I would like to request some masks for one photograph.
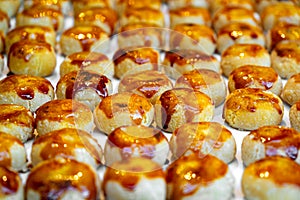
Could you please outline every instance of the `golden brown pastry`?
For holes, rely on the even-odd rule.
[[[11,73],[19,75],[20,74],[45,77],[50,75],[53,73],[56,66],[56,56],[55,52],[53,48],[49,43],[36,41],[32,40],[23,40],[12,44],[9,50],[7,64],[9,69]]]
[[[29,110],[22,106],[13,104],[0,104],[0,132],[3,132],[14,136],[21,140],[24,144],[27,140],[33,138],[34,128],[34,117],[32,113]]]
[[[162,1],[160,0],[142,0],[144,1],[138,0],[114,0],[116,1],[116,5],[115,5],[117,12],[118,10],[119,15],[123,15],[121,14],[127,11],[126,10],[134,8],[150,8],[158,10],[160,10],[162,5]]]
[[[300,91],[300,73],[297,73],[289,78],[286,82],[284,86],[281,94],[281,98],[287,103],[291,106],[297,102],[298,101],[300,101],[300,93],[297,91]]]
[[[292,105],[289,111],[289,118],[291,126],[291,127],[295,129],[299,132],[300,132],[300,122],[299,124],[300,120],[300,102],[298,101]]]
[[[259,15],[260,14],[261,14],[265,7],[267,7],[269,5],[274,4],[278,2],[278,0],[254,0],[255,5],[255,9]],[[285,1],[288,2],[293,3],[290,1]]]
[[[10,23],[8,15],[4,12],[0,10],[0,31],[4,33],[8,33],[7,32],[9,29]]]
[[[25,190],[25,199],[47,199],[51,198],[58,199],[98,199],[100,194],[100,181],[98,176],[95,170],[90,166],[86,164],[72,159],[57,158],[42,162],[31,170],[26,181]]]
[[[24,197],[24,191],[22,182],[21,178],[18,173],[6,167],[0,167],[0,181],[1,179],[0,186],[1,190],[0,191],[0,198],[4,200],[12,200],[17,199],[22,200]]]
[[[90,133],[94,130],[93,116],[91,111],[88,106],[84,104],[74,100],[70,99],[64,99],[62,100],[53,100],[46,103],[39,107],[39,108],[36,112],[36,130],[39,135],[44,135],[50,132],[61,129],[66,128],[76,128]]]
[[[173,132],[175,129],[188,122],[211,121],[213,117],[214,113],[214,104],[210,97],[205,94],[201,92],[186,88],[173,88],[175,89],[165,91],[158,99],[155,104],[155,121],[158,127],[165,131],[169,132]]]
[[[210,55],[214,53],[216,48],[216,35],[213,30],[209,27],[205,25],[193,24],[186,23],[182,24],[178,24],[174,27],[172,32],[170,34],[170,49],[193,49],[202,51]]]
[[[63,76],[62,75],[57,83],[56,88],[56,95],[57,99],[73,99],[74,95],[74,87],[76,80],[77,82],[77,77],[79,72],[77,71],[71,71]]]
[[[140,157],[150,159],[162,166],[165,164],[169,151],[169,145],[168,141],[166,137],[160,130],[153,128],[140,125],[136,125],[134,126],[122,126],[117,128],[110,133],[106,141],[104,152],[105,162],[106,166],[110,166],[114,164],[113,163],[127,160],[131,158]]]
[[[112,1],[110,0],[70,0],[72,4],[74,12],[74,14],[75,14],[79,13],[82,9],[89,8],[98,7],[103,8],[108,7],[112,7]]]
[[[217,72],[220,73],[220,64],[218,60],[217,60],[215,56],[206,54],[201,51],[198,50],[180,49],[179,50],[167,51],[163,62],[163,67],[167,75],[174,79],[178,78],[183,74],[190,71],[200,69],[209,69]]]
[[[175,88],[190,88],[196,91],[199,91],[204,93],[210,97],[213,101],[215,105],[215,106],[219,106],[224,101],[227,94],[227,90],[226,85],[224,80],[220,74],[214,71],[207,69],[196,69],[198,70],[193,70],[185,73],[177,79],[175,84]]]
[[[21,5],[22,0],[1,0],[0,3],[0,9],[1,11],[6,13],[8,16],[8,17],[12,18],[17,12],[19,9]]]
[[[113,164],[106,169],[103,180],[102,187],[103,192],[106,199],[127,199],[131,197],[135,199],[152,200],[154,199],[159,200],[165,200],[167,191],[165,178],[165,174],[163,170],[160,165],[153,161],[149,159],[145,158],[131,158],[128,160],[124,160]]]
[[[225,7],[235,7],[233,6],[245,8],[249,10],[254,10],[254,5],[255,5],[253,0],[210,0],[210,9],[212,13],[214,13],[221,9]]]
[[[118,86],[118,92],[132,92],[145,97],[146,98],[154,105],[156,101],[163,92],[167,90],[172,89],[172,83],[170,79],[163,73],[158,71],[150,70],[146,70],[148,71],[137,72],[139,73],[131,74],[127,75],[122,78]]]
[[[69,15],[71,11],[71,5],[69,0],[24,0],[24,9],[27,9],[33,6],[46,6],[59,10],[65,15]]]
[[[117,93],[107,97],[102,100],[99,105],[95,108],[94,112],[94,116],[96,127],[101,131],[108,135],[115,129],[121,126],[128,125],[143,125],[148,126],[152,123],[154,116],[154,110],[153,106],[145,97],[132,93],[125,92],[123,93]]]
[[[165,0],[165,1],[167,4],[169,9],[172,10],[185,7],[187,6],[198,7],[208,8],[210,5],[210,0]]]
[[[168,200],[175,199],[222,199],[227,200],[232,199],[233,192],[234,186],[234,178],[229,169],[228,165],[222,161],[215,157],[211,155],[207,155],[204,157],[200,157],[196,154],[192,154],[188,156],[183,156],[168,166],[167,171],[167,181],[168,191],[167,198]]]
[[[109,38],[107,33],[97,26],[74,26],[64,31],[61,36],[60,41],[60,46],[62,54],[66,55],[67,56],[74,53],[79,52],[86,51],[90,51],[102,53],[105,53],[107,49],[109,46],[108,41],[109,43]]]
[[[250,200],[255,199],[288,199],[295,200],[299,198],[300,192],[300,165],[293,161],[287,158],[276,156],[274,157],[269,157],[258,161],[248,166],[244,171],[242,177],[242,189],[244,194],[246,198]]]
[[[228,124],[229,125],[234,128],[242,130],[254,130],[261,126],[272,125],[279,125],[281,122],[283,117],[284,109],[283,103],[279,97],[271,92],[255,88],[242,88],[234,91],[227,96],[224,106],[223,113],[223,117]]]
[[[281,94],[282,88],[282,81],[278,74],[277,74],[275,70],[270,67],[261,66],[253,65],[244,65],[233,70],[228,79],[228,86],[229,92],[232,92],[237,89],[246,88],[258,88],[264,90],[268,90],[279,96]]]
[[[15,104],[24,106],[32,112],[34,112],[41,105],[53,99],[54,99],[54,89],[50,81],[44,78],[35,76],[25,75],[12,75],[6,77],[0,81],[0,104]]]

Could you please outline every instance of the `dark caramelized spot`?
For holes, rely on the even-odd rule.
[[[245,36],[249,36],[253,39],[257,39],[259,36],[263,35],[262,30],[256,27],[246,23],[237,22],[233,22],[233,23],[227,25],[221,28],[218,33],[218,36],[222,35],[226,35],[230,36],[232,40],[235,40],[241,37]]]
[[[282,57],[284,57],[290,59],[295,59],[299,64],[300,60],[300,43],[296,41],[284,41],[286,42],[282,42],[278,43],[274,49],[274,50],[277,54],[277,56]]]
[[[65,92],[65,98],[68,99],[72,99],[74,94],[74,84],[75,84],[78,72],[77,71],[73,71],[69,73],[68,73],[65,75],[58,81],[57,86],[61,84],[65,84],[66,91]]]
[[[108,57],[105,55],[100,53],[94,52],[86,51],[84,52],[80,52],[69,55],[68,58],[72,61],[70,62],[72,65],[76,65],[82,69],[90,65],[99,63],[104,61],[108,61]]]
[[[22,142],[17,138],[14,136],[4,133],[0,132],[0,166],[9,167],[11,167],[12,163],[12,159],[11,150],[12,146],[16,145],[21,146],[23,146]]]
[[[9,104],[1,104],[0,107],[0,124],[7,124],[12,123],[20,125],[26,127],[34,127],[34,119],[31,113],[25,107],[17,105]]]
[[[298,25],[286,24],[279,24],[271,29],[270,32],[271,41],[272,41],[271,45],[271,49],[273,49],[280,41],[287,40],[299,40],[300,38],[300,28]]]
[[[20,185],[21,180],[20,179],[18,173],[17,173],[13,171],[7,169],[9,168],[4,167],[0,167],[0,197],[8,195],[12,195],[16,193],[21,186]]]

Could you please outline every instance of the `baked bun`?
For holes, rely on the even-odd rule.
[[[158,99],[155,104],[155,121],[158,127],[165,131],[169,132],[173,132],[175,129],[188,122],[211,121],[213,117],[214,113],[214,106],[213,102],[210,97],[205,94],[201,92],[186,88],[173,88],[175,89],[165,91]]]
[[[25,40],[18,42],[14,43],[10,48],[8,55],[8,62],[7,64],[10,71],[14,74],[23,74],[35,76],[39,76],[43,77],[48,76],[52,74],[56,66],[56,57],[55,52],[53,48],[49,43],[43,42],[39,42],[32,40]]]
[[[227,48],[235,44],[254,44],[261,45],[263,48],[265,45],[265,37],[263,32],[259,27],[250,25],[250,24],[245,23],[241,22],[233,22],[229,24],[220,29],[217,35],[217,49],[219,53],[220,53],[224,52]]]
[[[222,54],[221,57],[221,61],[220,63],[223,74],[228,77],[232,71],[242,66],[247,65],[255,65],[269,67],[271,66],[271,59],[269,54],[267,50],[262,46],[255,44],[234,44],[226,49]]]
[[[120,79],[121,78],[126,75],[148,70],[158,70],[158,66],[160,62],[160,55],[158,51],[152,48],[148,47],[138,47],[136,48],[132,47],[130,48],[120,49],[116,51],[113,57],[113,60],[115,68],[115,76]]]
[[[224,80],[220,74],[214,71],[206,69],[196,69],[198,70],[193,70],[185,73],[177,79],[175,84],[175,88],[190,88],[196,91],[199,91],[204,93],[210,97],[213,101],[216,107],[217,106],[218,106],[224,101],[227,94],[227,90],[226,85]]]
[[[0,166],[6,167],[12,169],[16,171],[20,171],[25,169],[26,167],[26,158],[27,158],[24,144],[16,137],[6,133],[0,132],[0,139],[1,141],[0,146],[1,158],[0,162]]]
[[[233,0],[229,1],[225,0],[212,0],[214,1],[210,1],[210,9],[212,13],[214,13],[221,9],[225,7],[241,7],[245,8],[249,10],[254,10],[254,1],[252,0]]]
[[[98,7],[103,8],[107,7],[111,7],[113,6],[112,3],[114,1],[110,0],[71,0],[73,8],[75,14],[79,13],[82,9],[89,8]]]
[[[25,10],[33,6],[47,6],[57,10],[59,10],[65,15],[69,15],[71,10],[71,4],[69,0],[25,0],[23,4]]]
[[[94,130],[93,116],[91,111],[88,106],[84,104],[74,100],[70,99],[64,99],[62,100],[53,100],[46,103],[39,107],[39,108],[36,112],[36,130],[39,135],[44,135],[50,132],[61,129],[66,128],[76,128],[90,133]]]
[[[1,11],[6,13],[10,18],[14,16],[17,12],[21,4],[21,0],[1,0],[0,3],[0,9]]]
[[[210,14],[208,10],[204,8],[198,7],[186,6],[188,7],[179,8],[174,10],[170,10],[169,14],[170,16],[170,27],[173,28],[177,25],[180,24],[188,23],[189,24],[196,24],[210,26],[211,24],[211,19]]]
[[[169,151],[169,146],[168,141],[166,137],[160,130],[153,128],[140,125],[134,126],[122,126],[117,128],[110,133],[107,139],[104,150],[105,162],[106,166],[111,166],[113,163],[130,159],[130,158],[139,157],[150,159],[163,166],[166,162]]]
[[[33,166],[35,166],[43,161],[58,157],[62,157],[70,159],[74,159],[80,162],[88,164],[96,168],[101,164],[102,154],[102,150],[96,139],[95,139],[88,133],[84,131],[78,129],[72,128],[66,128],[47,133],[37,138],[33,143],[31,153],[31,159]]]
[[[300,181],[300,165],[293,161],[287,158],[277,156],[273,157],[270,157],[263,159],[251,164],[244,170],[241,181],[243,193],[247,199],[288,199],[295,200],[299,198],[300,192],[300,187],[299,189]]]
[[[119,15],[123,15],[122,14],[127,11],[126,10],[134,8],[134,9],[139,8],[150,8],[158,10],[160,10],[162,5],[162,1],[160,0],[142,0],[144,1],[136,0],[116,0],[116,7],[115,5],[117,12],[118,10]]]
[[[108,135],[115,129],[121,126],[130,125],[143,125],[148,126],[152,123],[154,116],[154,109],[152,105],[145,97],[132,93],[123,92],[125,93],[117,93],[107,97],[105,97],[95,109],[94,112],[95,123],[97,128],[101,131]]]
[[[72,71],[68,73],[61,77],[60,78],[57,83],[56,88],[56,95],[57,99],[73,99],[74,95],[74,87],[76,80],[77,82],[78,71]]]
[[[299,121],[300,117],[300,103],[298,100],[296,103],[292,105],[289,111],[289,120],[292,128],[296,129],[299,133],[300,131],[300,125]]]
[[[163,62],[163,67],[167,75],[174,79],[178,78],[183,74],[190,71],[197,69],[209,69],[217,72],[220,73],[220,64],[218,60],[213,55],[209,55],[204,53],[203,52],[198,50],[181,49],[179,50],[167,51]]]
[[[226,128],[220,124],[216,122],[193,122],[184,124],[178,128],[174,131],[170,140],[170,148],[172,155],[173,161],[183,156],[187,156],[193,153],[197,154],[198,156],[203,157],[209,154],[215,156],[219,159],[226,163],[230,162],[235,158],[236,150],[236,143],[234,138],[230,131]]]
[[[114,32],[118,18],[117,14],[113,9],[106,7],[107,8],[95,7],[91,7],[93,8],[89,8],[81,9],[79,13],[74,16],[74,18],[75,26],[79,26],[92,25],[98,26],[104,30],[108,35],[112,35]]]
[[[300,51],[300,41],[284,40],[286,41],[282,41],[276,45],[276,47],[272,49],[271,56],[272,63],[271,67],[283,78],[288,78],[295,74],[300,73],[300,55],[299,57]]]
[[[256,17],[254,11],[249,9],[237,6],[229,6],[219,9],[213,16],[212,21],[212,25],[217,33],[223,27],[233,22],[240,22],[249,24],[253,26],[258,26],[261,24],[260,23]]]
[[[275,25],[281,22],[291,24],[300,25],[300,8],[296,5],[284,2],[279,2],[266,6],[260,15],[260,16],[264,30],[268,30],[272,28]]]
[[[5,41],[5,47],[7,55],[9,51],[11,46],[15,43],[24,40],[34,40],[40,42],[46,42],[50,44],[54,48],[55,48],[56,42],[56,35],[55,31],[51,28],[43,26],[37,25],[26,25],[28,26],[23,26],[17,27],[11,30],[7,33]]]
[[[150,159],[144,158],[138,157],[140,158],[131,158],[127,160],[120,161],[113,164],[106,169],[103,180],[102,187],[103,192],[106,199],[127,199],[131,197],[134,199],[153,200],[153,199],[160,200],[165,200],[167,191],[165,178],[165,174],[163,170],[160,165]]]
[[[213,30],[209,27],[204,25],[192,24],[178,24],[172,29],[175,30],[170,33],[170,49],[193,49],[202,51],[210,55],[214,53],[216,48],[216,35]]]
[[[0,132],[4,132],[6,133],[14,136],[21,140],[24,144],[27,140],[33,138],[34,128],[34,119],[33,115],[29,110],[24,107],[19,105],[9,104],[0,104]]]
[[[15,200],[20,199],[20,200],[24,198],[24,191],[22,182],[21,178],[18,173],[6,167],[0,167],[0,177],[2,181],[0,183],[1,192],[0,190],[0,196],[2,200]]]
[[[284,86],[281,94],[281,98],[287,103],[291,106],[297,102],[298,101],[300,101],[300,93],[297,91],[300,91],[300,73],[299,73],[290,77],[286,82]]]
[[[278,96],[281,94],[282,88],[282,81],[278,74],[277,74],[275,70],[269,67],[252,65],[244,65],[233,70],[228,79],[228,86],[229,92],[232,92],[237,89],[246,88],[258,88],[264,90],[268,90],[272,92]]]
[[[227,200],[232,199],[234,186],[234,178],[229,169],[228,165],[222,161],[211,155],[207,155],[204,157],[200,157],[196,154],[192,154],[188,156],[183,156],[168,166],[167,171],[167,182],[168,190],[167,199],[171,200],[172,199],[220,199]]]
[[[96,26],[75,26],[77,27],[72,27],[64,31],[61,36],[60,41],[60,46],[62,54],[66,55],[67,56],[74,53],[79,52],[86,51],[90,51],[102,53],[105,53],[109,45],[108,44],[108,38],[109,40],[108,34],[103,31],[100,27]]]
[[[6,34],[9,28],[10,24],[9,18],[5,12],[2,12],[0,9],[0,31]]]
[[[172,0],[165,0],[165,1],[167,4],[170,10],[172,10],[185,7],[188,6],[195,7],[199,7],[208,8],[210,3],[210,1],[206,0],[174,0],[176,1]]]
[[[39,25],[48,27],[53,28],[56,32],[60,32],[63,30],[64,24],[64,18],[62,12],[53,8],[47,6],[43,6],[37,5],[39,6],[33,6],[18,13],[16,17],[16,26],[33,25]]]
[[[135,24],[130,24],[120,27],[119,34],[117,35],[118,47],[121,49],[131,47],[140,47],[142,46],[155,48],[159,49],[163,49],[165,44],[165,37],[164,37],[167,31],[166,31],[158,26],[154,24],[144,23],[133,23]]]
[[[55,159],[47,160],[34,167],[29,174],[26,182],[25,189],[25,199],[47,199],[51,198],[58,199],[98,199],[100,194],[100,181],[98,176],[95,170],[90,166],[86,164],[72,159],[57,158]]]
[[[283,116],[284,111],[284,107],[282,102],[280,98],[276,95],[269,91],[265,91],[260,89],[252,88],[242,88],[234,91],[228,95],[224,105],[223,117],[228,124],[232,127],[242,130],[254,130],[261,126],[272,125],[277,125],[281,123]]]
[[[300,150],[300,135],[295,129],[286,127],[278,126],[264,126],[252,131],[248,135],[243,138],[242,147],[242,158],[244,165],[248,166],[248,165],[266,157],[274,156],[278,155],[288,157],[298,163],[300,163],[300,156],[297,155]]]
[[[50,81],[44,78],[35,76],[25,75],[12,75],[6,77],[0,81],[0,104],[13,104],[22,105],[28,109],[33,112],[41,105],[53,99],[54,99],[54,89]]]
[[[147,71],[137,72],[139,73],[131,74],[127,75],[122,78],[118,86],[118,92],[132,92],[145,97],[146,98],[154,105],[156,101],[163,92],[167,90],[172,89],[173,86],[171,80],[163,73],[158,71],[148,70]]]

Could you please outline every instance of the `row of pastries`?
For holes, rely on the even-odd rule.
[[[300,25],[297,1],[281,2],[273,0],[236,0],[232,1],[190,0],[143,1],[133,0],[23,0],[0,1],[0,50],[5,56],[1,55],[0,64],[10,71],[0,82],[0,138],[0,183],[3,188],[0,197],[8,199],[159,199],[232,199],[236,183],[240,185],[246,199],[297,199],[300,192],[300,158],[298,154],[300,147],[299,129],[300,106],[298,94],[299,74],[300,70],[297,57]],[[237,155],[237,148],[241,149],[241,158],[245,167],[241,183],[236,181],[228,164],[233,162]],[[292,107],[289,111],[291,127],[280,126],[284,113],[284,101]],[[239,147],[231,130],[250,131]],[[224,123],[214,122],[215,109],[222,105]],[[94,134],[106,135],[105,147],[101,147]],[[67,18],[72,18],[73,26],[67,29],[64,24]],[[19,173],[29,170],[27,179],[22,182]],[[32,141],[30,155],[26,155],[25,144]],[[51,82],[47,79],[54,75],[59,77],[56,83]],[[96,170],[105,165],[103,177]],[[15,19],[16,27],[10,27],[10,19]],[[57,56],[63,56],[62,64],[57,62]],[[288,79],[284,86],[281,79]]]

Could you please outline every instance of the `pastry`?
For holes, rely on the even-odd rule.
[[[7,32],[9,29],[10,23],[8,15],[4,12],[0,10],[0,31],[4,33],[8,33]]]
[[[21,5],[22,0],[1,0],[0,3],[0,9],[1,11],[6,13],[10,18],[14,16],[17,12],[19,9]]]
[[[289,120],[292,128],[296,129],[299,133],[300,131],[300,126],[299,122],[300,116],[300,102],[298,101],[292,105],[289,111]]]
[[[210,0],[165,0],[167,4],[169,9],[172,10],[185,7],[188,6],[198,7],[209,8],[210,4]]]
[[[71,11],[71,4],[69,0],[24,0],[24,9],[27,9],[33,6],[47,6],[55,9],[60,11],[65,15],[69,15]]]
[[[112,4],[113,1],[109,0],[70,0],[72,4],[74,12],[75,15],[81,11],[83,9],[88,8],[99,7],[101,8],[110,7],[114,6]]]
[[[300,101],[300,95],[298,91],[300,91],[300,73],[296,73],[298,74],[295,74],[288,79],[285,84],[282,91],[281,96],[282,99],[291,106],[297,102],[298,101]]]
[[[20,200],[24,198],[24,191],[22,182],[21,178],[18,173],[6,167],[0,167],[0,181],[1,179],[0,186],[1,189],[0,194],[0,198],[4,200],[11,200],[18,199]]]
[[[158,127],[167,132],[173,132],[175,129],[188,122],[211,121],[213,117],[214,113],[214,104],[210,97],[205,94],[201,92],[186,88],[173,88],[175,89],[165,91],[158,99],[155,104],[155,121]]]
[[[126,10],[134,8],[150,8],[158,10],[160,10],[162,5],[162,1],[160,0],[142,0],[144,1],[138,0],[115,0],[116,2],[116,10],[118,11],[119,15],[123,15],[121,14],[127,11]]]
[[[225,7],[235,7],[233,6],[245,8],[249,10],[254,10],[254,5],[255,5],[253,0],[210,0],[210,9],[212,13],[214,13],[221,9]]]

